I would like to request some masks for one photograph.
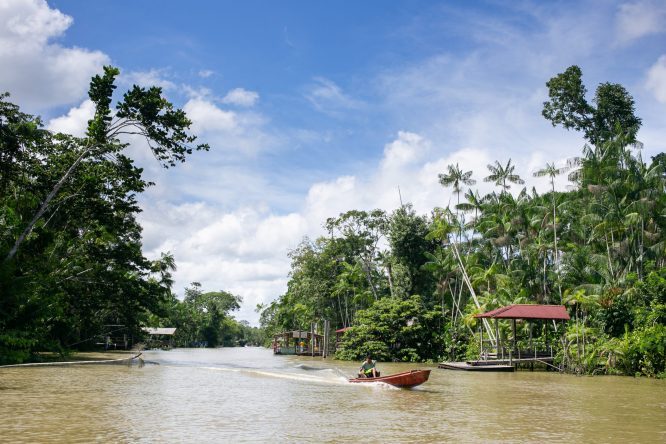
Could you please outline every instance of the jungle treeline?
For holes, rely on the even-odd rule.
[[[532,174],[550,181],[550,191],[542,194],[524,186],[511,159],[490,164],[486,173],[466,171],[464,165],[451,165],[439,175],[441,185],[453,191],[456,203],[446,208],[434,208],[430,214],[418,215],[408,203],[389,214],[381,210],[349,211],[325,221],[326,235],[314,240],[306,239],[289,254],[292,262],[287,292],[270,304],[259,307],[262,325],[268,334],[289,329],[309,329],[312,322],[328,319],[335,328],[348,327],[336,355],[342,359],[360,359],[369,353],[377,360],[419,361],[444,359],[453,360],[478,357],[479,327],[475,314],[510,304],[565,304],[571,316],[555,344],[557,366],[573,373],[665,376],[666,350],[666,156],[662,153],[645,160],[637,137],[641,125],[632,96],[621,84],[600,83],[590,101],[580,68],[573,66],[546,82],[549,93],[541,114],[554,125],[583,134],[586,142],[579,157],[547,164]],[[475,186],[479,179],[496,185],[492,193],[481,196]],[[559,176],[568,178],[568,191],[557,191],[555,184]],[[511,337],[510,323],[500,323],[502,337]],[[520,323],[518,336],[527,337],[528,323]],[[537,341],[544,329],[533,332]]]
[[[142,327],[177,327],[176,344],[204,343],[210,346],[259,342],[257,329],[236,321],[229,314],[239,307],[240,298],[223,291],[204,291],[196,282],[188,289],[182,301],[174,295],[172,274],[176,266],[173,256],[166,251],[158,260],[147,260],[142,251],[141,227],[135,218],[140,211],[136,197],[152,184],[142,177],[142,172],[127,155],[128,141],[143,140],[155,158],[165,168],[175,167],[196,150],[208,151],[208,145],[196,143],[196,137],[189,133],[191,122],[182,110],[175,108],[163,95],[159,87],[132,87],[112,106],[118,69],[106,66],[103,73],[92,78],[89,93],[96,110],[83,137],[48,131],[39,117],[23,113],[7,94],[0,94],[0,365],[40,359],[42,351],[65,353],[71,350],[95,347],[108,335],[125,335],[142,341]]]

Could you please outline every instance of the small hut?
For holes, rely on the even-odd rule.
[[[482,371],[513,371],[518,364],[526,363],[533,367],[536,361],[552,367],[554,355],[551,339],[559,339],[564,330],[562,324],[571,319],[564,305],[514,304],[489,311],[475,316],[483,321],[480,327],[480,355],[478,360],[463,362],[444,362],[439,364],[440,368],[459,370]],[[528,322],[529,337],[519,341],[517,337],[517,322]],[[498,323],[502,320],[511,320],[511,339],[503,338]],[[534,339],[533,330],[536,324],[544,334],[540,340]],[[489,338],[484,339],[484,325],[488,330]]]
[[[176,331],[176,328],[165,328],[159,327],[155,328],[147,327],[142,329],[148,336],[147,345],[146,343],[147,348],[157,348],[168,349],[173,348],[174,343],[173,341],[173,337]]]
[[[538,360],[546,362],[552,362],[554,357],[552,344],[549,340],[549,333],[551,322],[554,330],[550,338],[556,337],[558,330],[558,322],[562,324],[570,318],[565,306],[558,305],[515,304],[495,309],[482,314],[478,314],[474,317],[482,319],[494,320],[495,340],[494,347],[489,349],[484,347],[483,328],[480,335],[481,357],[486,359],[490,357],[500,360],[508,360],[511,365],[515,359],[517,362]],[[499,327],[498,320],[511,320],[512,328],[512,338],[507,344],[503,341]],[[519,321],[529,323],[529,336],[527,340],[519,342],[517,338],[516,326]],[[543,327],[544,337],[541,341],[535,341],[533,337],[533,328],[536,323]]]
[[[314,333],[313,331],[295,330],[280,333],[274,336],[273,345],[273,350],[274,354],[287,355],[312,356],[322,356],[324,340],[324,335]]]

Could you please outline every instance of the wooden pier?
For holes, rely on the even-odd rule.
[[[478,360],[472,360],[464,362],[442,362],[437,367],[452,370],[499,372],[513,372],[520,366],[528,365],[533,369],[535,364],[541,364],[557,369],[553,364],[554,360],[553,346],[548,343],[548,331],[546,327],[552,322],[556,334],[558,334],[557,321],[564,322],[570,319],[565,306],[557,305],[516,304],[496,309],[474,316],[484,321],[489,320],[494,321],[494,332],[489,328],[489,339],[484,341],[483,328],[480,329],[480,355]],[[529,342],[522,344],[518,343],[516,321],[529,322]],[[512,324],[512,337],[508,344],[503,341],[501,331],[498,324],[498,320],[510,320]],[[543,343],[533,340],[532,333],[532,324],[539,321],[544,328],[544,338]],[[489,323],[484,326],[489,327]]]
[[[438,365],[438,368],[452,370],[472,371],[491,372],[514,372],[515,368],[513,365],[496,363],[487,361],[470,361],[466,362],[443,362]],[[478,362],[483,362],[488,363],[479,365]]]
[[[323,334],[319,334],[315,333],[316,324],[312,322],[310,331],[302,330],[293,330],[280,333],[274,336],[272,346],[274,354],[279,355],[316,356],[327,357],[329,354],[329,336],[328,332],[330,328],[329,320],[323,320]]]

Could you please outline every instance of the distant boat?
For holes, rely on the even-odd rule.
[[[431,370],[413,370],[386,376],[381,376],[373,378],[350,378],[348,382],[359,383],[382,382],[396,387],[405,388],[410,388],[422,384],[428,380]]]

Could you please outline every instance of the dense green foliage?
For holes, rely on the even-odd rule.
[[[355,320],[355,325],[346,332],[347,339],[337,354],[341,359],[350,359],[361,360],[368,355],[380,360],[418,361],[424,356],[435,356],[441,351],[444,344],[442,312],[438,310],[428,310],[420,296],[412,296],[406,299],[400,299],[387,297],[379,300],[367,309],[358,311]]]
[[[173,327],[177,328],[174,338],[174,345],[183,347],[198,346],[215,347],[220,346],[231,346],[258,345],[263,342],[263,336],[261,330],[255,327],[250,327],[246,321],[237,321],[228,314],[240,308],[242,298],[224,291],[212,292],[205,292],[201,290],[201,283],[193,282],[190,287],[185,290],[185,297],[182,302],[174,296],[162,302],[158,315],[153,315],[150,320],[150,326]]]
[[[483,179],[496,185],[498,191],[482,196],[470,187],[476,184],[470,173],[453,164],[439,176],[442,186],[452,187],[458,202],[451,208],[436,208],[427,216],[417,215],[408,204],[388,215],[381,211],[351,211],[326,221],[328,236],[312,241],[306,239],[291,255],[292,269],[286,294],[268,306],[262,307],[262,324],[270,331],[306,327],[324,317],[337,327],[352,326],[346,333],[337,357],[356,360],[368,352],[383,360],[461,359],[478,353],[478,324],[475,313],[514,303],[566,303],[572,317],[558,343],[558,366],[574,372],[664,375],[666,341],[664,309],[666,267],[666,182],[664,153],[644,162],[636,137],[642,121],[635,115],[633,98],[620,84],[600,84],[592,104],[588,103],[580,69],[574,66],[547,82],[550,98],[544,104],[543,115],[554,124],[582,132],[589,143],[579,158],[570,159],[564,168],[549,164],[534,175],[550,179],[551,191],[543,195],[526,188],[510,193],[511,186],[524,184],[511,161],[488,165],[489,175]],[[555,178],[567,172],[572,185],[569,192],[555,192]],[[545,340],[544,324],[535,330],[536,340]],[[501,325],[502,337],[510,337],[509,325]],[[527,332],[527,325],[519,323],[519,334]]]
[[[138,338],[151,313],[160,314],[166,302],[174,299],[170,272],[174,269],[173,257],[166,255],[155,261],[148,261],[142,254],[141,229],[136,219],[139,208],[136,197],[151,184],[142,178],[142,172],[125,153],[128,146],[122,139],[125,135],[138,135],[145,138],[156,159],[166,168],[184,161],[193,150],[208,150],[207,144],[191,145],[196,139],[187,133],[192,121],[163,97],[161,89],[134,87],[121,98],[114,110],[111,106],[118,71],[107,66],[102,74],[94,77],[90,84],[89,97],[95,105],[95,116],[88,122],[87,135],[81,138],[47,131],[39,118],[21,112],[19,107],[8,101],[8,94],[0,95],[0,363],[20,362],[31,358],[36,350],[64,351],[72,347],[88,347],[113,326],[123,325],[124,332]]]

